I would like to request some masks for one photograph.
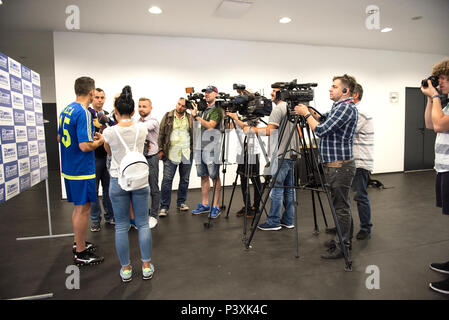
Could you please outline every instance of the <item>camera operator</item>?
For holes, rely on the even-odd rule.
[[[245,204],[236,214],[237,218],[243,216],[248,209],[247,217],[250,218],[259,213],[259,208],[260,204],[262,187],[260,177],[260,165],[256,138],[255,133],[249,132],[245,142],[242,130],[237,128],[236,133],[240,138],[243,143],[243,149],[239,142],[239,149],[237,155],[237,163],[238,161],[237,173],[240,177],[242,194]],[[233,119],[238,126],[242,128],[250,124],[257,128],[258,120],[253,120],[246,122],[241,121],[236,113],[226,112],[226,115]],[[247,186],[248,178],[250,178],[253,184],[254,194],[254,199],[253,206],[250,205],[251,201]],[[230,129],[234,128],[232,123],[230,123]]]
[[[294,184],[294,153],[290,150],[295,150],[296,146],[296,142],[294,138],[291,139],[290,145],[287,145],[289,137],[289,133],[293,130],[297,130],[293,122],[288,121],[282,139],[276,143],[277,151],[273,156],[271,160],[272,164],[272,175],[276,172],[282,154],[287,150],[276,180],[275,185],[280,187],[273,188],[270,194],[270,199],[271,203],[267,221],[259,225],[258,228],[265,231],[274,231],[279,230],[283,227],[290,229],[294,228],[294,210],[295,192],[293,188]],[[245,134],[251,132],[257,135],[276,136],[277,130],[283,120],[286,121],[287,113],[287,103],[276,99],[276,92],[280,90],[279,88],[274,88],[271,94],[272,100],[276,105],[273,109],[269,117],[269,121],[267,127],[258,128],[246,125],[240,121],[235,122],[243,129]],[[281,218],[281,210],[284,204],[285,210]]]
[[[100,181],[103,189],[102,203],[105,211],[104,216],[106,224],[114,225],[115,223],[113,210],[109,194],[109,190],[110,176],[107,167],[107,153],[103,145],[95,149],[96,183],[97,196],[100,183]],[[102,133],[106,126],[99,121],[98,117],[107,116],[108,112],[102,109],[106,99],[104,91],[100,88],[96,88],[92,103],[93,111],[95,114],[96,123],[94,120],[95,128],[95,132]],[[91,206],[90,218],[92,222],[91,228],[91,232],[97,232],[101,230],[101,208],[99,202],[93,202]]]
[[[342,76],[337,76],[333,78],[333,83],[330,89],[330,99],[334,101],[330,112],[324,115],[325,121],[320,123],[309,111],[307,106],[300,104],[295,107],[295,112],[299,115],[304,116],[309,126],[320,139],[320,144],[319,148],[323,159],[325,172],[330,189],[333,204],[341,230],[344,244],[348,250],[352,249],[351,243],[352,235],[352,217],[349,194],[356,169],[353,154],[353,138],[356,130],[358,113],[353,101],[352,96],[356,83],[354,78],[345,74]],[[336,259],[345,257],[343,252],[338,244],[338,238],[325,242],[325,246],[329,248],[326,254],[320,256],[324,259]]]
[[[219,176],[220,158],[219,160],[220,150],[220,140],[221,134],[219,130],[223,116],[223,112],[221,108],[215,105],[216,99],[218,95],[218,89],[214,86],[210,86],[202,90],[205,94],[205,99],[207,103],[207,108],[199,116],[197,106],[192,111],[192,115],[196,123],[201,124],[200,135],[195,142],[195,158],[197,169],[197,174],[201,179],[202,201],[192,212],[194,215],[210,212],[210,217],[214,219],[218,217],[221,213],[218,203],[221,189],[221,181]],[[214,200],[211,209],[209,205],[209,199],[210,183],[209,178],[212,179],[215,189]]]
[[[449,102],[446,106],[442,106],[441,97],[430,80],[427,80],[427,87],[421,85],[421,90],[427,97],[427,103],[425,111],[425,123],[427,129],[433,129],[437,134],[435,145],[435,169],[437,173],[435,188],[436,192],[436,203],[437,207],[441,207],[443,215],[449,215],[449,118]],[[438,85],[443,95],[449,94],[449,58],[435,65],[432,71],[432,76],[438,77]],[[430,283],[430,287],[434,290],[445,294],[449,294],[449,277],[446,280]],[[438,272],[449,274],[449,261],[442,263],[431,263],[430,268]]]

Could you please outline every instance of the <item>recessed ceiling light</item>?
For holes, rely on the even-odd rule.
[[[410,19],[414,20],[419,20],[423,18],[423,16],[415,16]]]
[[[0,0],[0,5],[2,5],[4,3]]]
[[[162,12],[161,8],[157,7],[158,6],[154,6],[150,8],[149,9],[148,11],[152,14],[161,14]]]
[[[280,19],[279,22],[283,24],[286,24],[291,22],[292,20],[292,19],[288,17],[284,17]]]
[[[382,29],[381,32],[385,33],[388,32],[392,31],[392,28],[388,27],[386,27]]]

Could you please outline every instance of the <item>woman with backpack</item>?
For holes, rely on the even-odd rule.
[[[109,192],[116,220],[115,233],[116,250],[121,264],[120,275],[124,283],[132,280],[132,268],[130,259],[128,231],[130,226],[129,211],[131,201],[134,212],[138,233],[142,264],[142,275],[144,280],[151,279],[154,272],[154,266],[150,263],[152,251],[152,237],[148,219],[149,201],[148,166],[143,155],[144,144],[148,130],[142,125],[133,123],[131,118],[134,113],[134,103],[130,86],[125,86],[120,95],[114,102],[114,109],[118,124],[104,130],[105,148],[108,153],[112,157],[110,171],[111,180]],[[141,155],[144,159],[145,163],[140,160]]]

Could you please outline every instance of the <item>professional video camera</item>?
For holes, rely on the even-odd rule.
[[[233,89],[238,91],[239,95],[231,97],[229,94],[224,93],[220,93],[216,101],[216,104],[228,112],[234,113],[238,112],[247,119],[251,119],[256,118],[263,117],[271,114],[272,108],[272,101],[259,94],[261,93],[252,93],[246,90],[246,86],[242,84],[233,84]]]
[[[295,78],[292,82],[277,82],[272,84],[271,87],[281,89],[276,92],[276,100],[280,100],[285,101],[289,104],[290,110],[293,110],[296,105],[301,104],[307,104],[314,99],[314,92],[312,88],[318,85],[315,83],[310,83],[298,84]]]
[[[188,109],[192,109],[194,108],[192,102],[194,102],[197,106],[198,111],[203,111],[207,109],[207,103],[203,94],[201,93],[195,93],[193,87],[189,87],[185,89],[185,90],[188,95],[186,101],[186,108]]]
[[[431,76],[426,79],[422,80],[421,85],[422,87],[427,88],[428,86],[428,80],[431,80],[432,86],[435,88],[437,88],[439,84],[439,77],[433,76]]]
[[[100,124],[108,126],[112,126],[115,123],[117,123],[117,121],[115,117],[115,113],[113,112],[106,115],[105,113],[100,111],[96,115]]]

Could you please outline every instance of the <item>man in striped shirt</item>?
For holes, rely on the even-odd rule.
[[[442,95],[446,95],[449,93],[449,59],[445,59],[434,66],[432,72],[432,76],[438,77],[438,85],[442,94],[441,96],[436,88],[432,85],[431,80],[427,80],[427,87],[420,87],[423,94],[427,96],[427,103],[425,111],[425,120],[426,128],[434,130],[437,134],[435,145],[435,169],[437,173],[435,188],[436,194],[436,203],[437,207],[441,207],[443,215],[449,216],[449,103],[445,107],[441,101]],[[436,291],[445,294],[449,294],[449,278],[441,281],[430,283],[430,287]],[[431,269],[444,274],[449,274],[449,261],[442,263],[432,263],[430,266]]]
[[[320,144],[319,149],[321,154],[327,180],[333,204],[341,231],[344,244],[347,249],[351,249],[352,227],[352,217],[349,194],[353,178],[356,170],[353,153],[353,139],[357,125],[358,112],[353,101],[352,96],[356,83],[354,77],[346,75],[334,77],[332,85],[330,89],[330,98],[334,103],[330,111],[319,118],[315,113],[313,117],[307,106],[300,104],[294,108],[297,114],[304,116],[310,128],[314,131],[316,136],[320,138]],[[324,259],[336,259],[345,257],[341,249],[337,239],[325,242],[325,246],[329,248],[327,252],[321,256]]]
[[[371,218],[371,212],[370,203],[367,191],[368,182],[370,173],[373,169],[374,130],[372,117],[359,105],[363,95],[363,89],[360,84],[356,84],[353,96],[354,101],[358,111],[358,115],[357,128],[354,137],[354,146],[353,151],[356,168],[356,172],[352,184],[352,189],[355,193],[354,198],[357,204],[358,213],[360,221],[360,230],[356,237],[359,240],[369,239],[372,227]]]

